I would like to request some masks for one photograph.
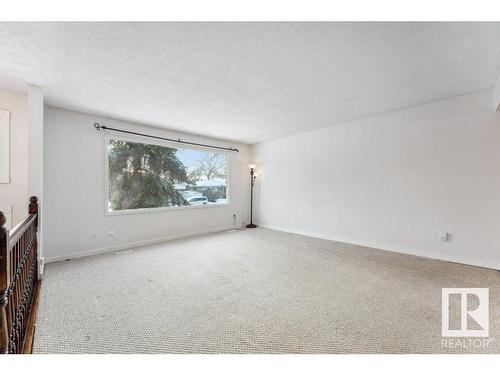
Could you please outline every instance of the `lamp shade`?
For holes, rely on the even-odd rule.
[[[251,169],[255,169],[256,167],[256,165],[254,164],[250,164],[247,166]]]

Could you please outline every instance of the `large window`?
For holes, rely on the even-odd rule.
[[[157,144],[144,143],[116,138],[108,138],[107,143],[107,207],[109,212],[116,212],[130,210],[196,206],[207,206],[224,204],[228,202],[227,191],[227,155],[223,154],[193,149],[175,148]]]

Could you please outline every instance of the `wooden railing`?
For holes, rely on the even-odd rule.
[[[0,354],[15,353],[23,353],[29,321],[38,280],[37,250],[38,208],[38,197],[31,197],[29,205],[29,215],[25,220],[10,231],[7,231],[4,225],[6,221],[4,215],[0,210]]]

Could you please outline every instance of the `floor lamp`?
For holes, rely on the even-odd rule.
[[[250,224],[247,225],[246,228],[255,228],[258,226],[254,224],[253,223],[253,192],[254,182],[257,176],[255,172],[255,164],[249,164],[248,166],[250,169],[251,188],[250,205]]]

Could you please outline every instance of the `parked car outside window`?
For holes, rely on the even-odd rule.
[[[208,202],[208,198],[204,196],[191,196],[186,198],[185,197],[186,202],[190,205],[194,205],[192,206],[199,205],[206,205]]]

